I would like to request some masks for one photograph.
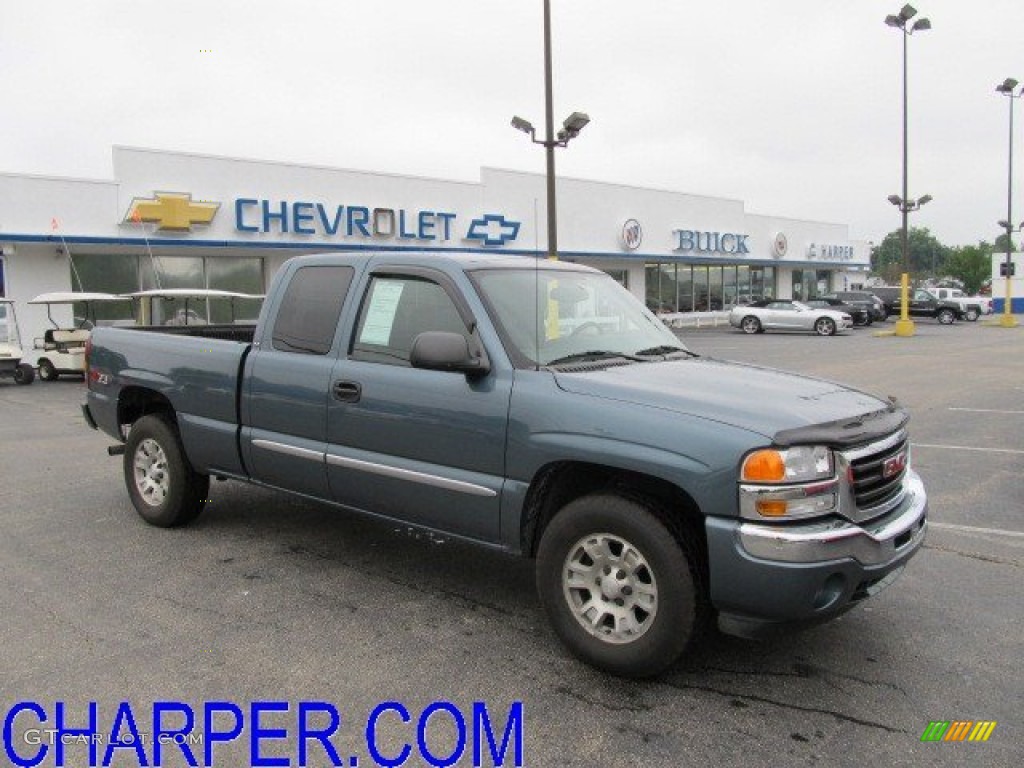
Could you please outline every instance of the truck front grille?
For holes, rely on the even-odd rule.
[[[855,517],[858,522],[883,514],[900,502],[903,496],[903,483],[909,464],[909,447],[906,432],[899,434],[865,447],[843,453],[848,463],[856,512]]]

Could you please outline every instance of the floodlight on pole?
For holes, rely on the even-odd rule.
[[[908,27],[908,23],[918,12],[913,6],[907,4],[902,7],[897,15],[888,15],[885,19],[886,25],[901,30],[903,39],[903,98],[902,103],[903,119],[902,196],[892,195],[887,199],[899,208],[902,215],[901,238],[902,261],[901,290],[901,316],[896,324],[895,335],[900,336],[914,336],[914,324],[909,315],[909,252],[908,213],[932,199],[929,195],[914,202],[910,199],[908,191],[908,102],[907,41],[912,32],[930,30],[932,25],[927,18],[921,18]]]
[[[1005,95],[1009,98],[1009,140],[1008,163],[1007,202],[1007,218],[998,222],[1006,231],[1006,244],[1004,269],[1005,273],[1005,302],[1004,311],[999,324],[1003,327],[1016,327],[1018,324],[1012,312],[1012,282],[1013,272],[1012,249],[1012,234],[1020,229],[1015,230],[1012,224],[1013,218],[1012,207],[1013,175],[1013,109],[1014,101],[1024,95],[1024,88],[1017,94],[1013,93],[1019,84],[1015,78],[1007,78],[1000,84],[996,86],[996,91]]]
[[[553,117],[553,102],[551,45],[550,0],[543,1],[545,96],[545,138],[541,140],[536,138],[534,127],[527,120],[517,117],[512,118],[512,127],[529,134],[532,142],[546,147],[546,159],[547,215],[548,242],[547,257],[553,260],[558,259],[555,175],[555,161],[554,148],[559,147],[566,147],[569,141],[577,136],[590,120],[586,113],[574,112],[563,122],[563,128],[555,135]]]

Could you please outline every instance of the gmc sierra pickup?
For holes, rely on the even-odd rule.
[[[725,632],[750,636],[778,626],[819,622],[836,616],[890,584],[920,547],[926,531],[927,495],[911,465],[906,413],[894,403],[836,383],[695,355],[626,289],[600,271],[564,262],[497,256],[331,254],[291,259],[276,275],[256,327],[97,328],[88,353],[86,421],[119,441],[127,492],[144,521],[163,528],[189,523],[203,510],[211,476],[255,483],[535,558],[539,599],[557,635],[576,656],[606,671],[631,677],[656,674],[678,659],[714,619]]]

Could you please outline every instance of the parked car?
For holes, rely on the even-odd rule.
[[[854,322],[850,314],[833,310],[813,307],[798,301],[782,299],[765,299],[743,307],[736,307],[729,314],[729,323],[749,334],[759,333],[770,330],[811,331],[824,336],[834,335],[839,331],[851,328]]]
[[[982,315],[992,313],[991,297],[980,296],[968,297],[960,288],[938,287],[931,291],[937,298],[957,303],[963,312],[966,320],[974,322]]]
[[[911,317],[926,318],[933,318],[942,324],[951,324],[957,320],[966,318],[966,313],[957,302],[940,299],[925,289],[909,289],[909,295],[910,299],[908,313]],[[883,300],[890,315],[901,315],[901,288],[896,286],[883,286],[870,289]]]
[[[872,321],[886,321],[888,314],[884,302],[877,296],[869,291],[838,291],[826,294],[821,298],[837,298],[848,304],[856,306],[862,306],[868,309]]]
[[[563,262],[525,263],[521,257],[387,254],[328,254],[293,258],[278,271],[257,326],[96,327],[88,356],[86,420],[117,442],[107,452],[123,455],[124,482],[135,509],[146,522],[163,528],[188,524],[209,504],[211,475],[272,487],[397,522],[478,542],[498,551],[534,558],[540,600],[556,633],[574,654],[608,673],[631,676],[655,675],[678,659],[714,618],[725,632],[749,636],[788,623],[816,623],[838,616],[892,583],[922,544],[927,531],[927,497],[911,463],[907,413],[893,402],[837,383],[695,355],[627,290],[598,270]],[[560,319],[601,317],[562,333]],[[805,312],[834,322],[825,309]]]
[[[804,302],[809,306],[817,308],[831,309],[840,312],[849,314],[853,320],[854,326],[859,325],[868,326],[873,321],[868,307],[861,305],[853,305],[835,297],[822,296]]]

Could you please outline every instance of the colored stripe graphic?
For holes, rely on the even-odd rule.
[[[961,742],[965,741],[984,742],[988,740],[997,725],[997,721],[930,721],[920,738],[921,742]]]
[[[982,742],[987,741],[997,725],[997,721],[979,721],[967,740],[972,741],[977,741]]]
[[[923,742],[941,741],[950,725],[950,721],[931,721],[922,735],[920,740]]]
[[[973,721],[953,721],[943,741],[963,741],[967,736],[971,727],[974,725]]]

